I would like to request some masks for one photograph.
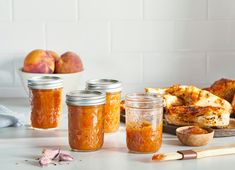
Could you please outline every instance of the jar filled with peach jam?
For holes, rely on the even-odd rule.
[[[104,114],[104,131],[105,133],[109,133],[117,131],[120,125],[120,112],[121,92],[121,86],[122,86],[120,81],[111,79],[94,79],[86,82],[86,88],[89,90],[97,90],[106,93],[105,113]]]
[[[126,95],[126,141],[128,149],[132,152],[143,153],[149,153],[156,152],[160,148],[162,141],[162,128],[163,124],[162,120],[163,112],[163,97],[155,94],[133,93],[135,94],[130,94]]]
[[[104,138],[104,128],[103,130],[104,122],[103,115],[104,111],[105,95],[104,93],[98,91],[79,90],[70,92],[66,96],[66,101],[68,108],[68,122],[69,144],[72,150],[77,151],[94,151],[99,149],[102,147]]]
[[[34,77],[28,80],[29,94],[30,101],[31,105],[31,126],[36,129],[50,129],[57,128],[59,125],[61,117],[62,103],[62,97],[63,81],[61,78],[52,76],[41,76],[39,77]]]

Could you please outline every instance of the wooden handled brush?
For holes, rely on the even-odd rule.
[[[212,147],[207,149],[189,150],[183,150],[175,152],[169,153],[154,154],[152,157],[152,160],[159,161],[176,160],[196,159],[200,158],[211,157],[215,156],[224,155],[235,154],[235,144],[232,145],[215,147]]]

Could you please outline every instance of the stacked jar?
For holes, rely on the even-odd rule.
[[[59,125],[61,117],[62,103],[62,93],[63,83],[62,79],[61,79],[57,77],[43,76],[39,76],[41,77],[35,77],[28,80],[29,94],[31,106],[31,126],[36,129],[48,129],[57,128]]]
[[[106,99],[104,115],[104,132],[107,133],[113,132],[117,131],[120,125],[120,112],[121,92],[122,88],[121,90],[122,85],[120,81],[111,79],[94,79],[86,82],[86,89],[89,90],[95,90],[103,92],[106,94]]]

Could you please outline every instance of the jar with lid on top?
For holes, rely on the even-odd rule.
[[[72,150],[77,151],[94,151],[101,148],[103,144],[104,136],[104,121],[103,116],[104,110],[105,96],[102,92],[96,91],[80,90],[69,92],[66,96],[66,101],[68,108],[68,122],[69,144]]]
[[[63,81],[61,78],[52,76],[42,76],[38,77],[34,77],[28,80],[29,94],[30,101],[31,107],[31,125],[33,128],[40,129],[49,129],[56,128],[59,126],[61,117],[62,103],[62,97]]]
[[[106,93],[105,113],[104,116],[104,132],[107,133],[113,132],[117,131],[120,125],[120,112],[121,92],[121,88],[122,86],[120,81],[111,79],[94,79],[86,82],[86,86],[87,90],[97,90]]]
[[[160,148],[162,141],[162,128],[163,124],[162,120],[163,112],[163,100],[162,96],[155,94],[133,93],[135,94],[130,94],[126,95],[126,141],[128,149],[132,152],[149,153],[156,152]]]

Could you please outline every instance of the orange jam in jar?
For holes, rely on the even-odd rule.
[[[104,129],[103,131],[104,123],[103,114],[104,112],[105,94],[97,91],[80,90],[71,92],[66,95],[66,102],[68,106],[68,122],[69,144],[72,150],[77,151],[94,151],[99,149],[103,146],[104,134]]]
[[[63,84],[62,79],[61,79],[57,77],[41,76],[42,77],[35,77],[29,80],[28,79],[29,94],[31,106],[31,125],[33,128],[40,129],[48,129],[57,128],[59,125],[61,117],[62,103],[62,90]]]
[[[86,83],[88,91],[89,90],[96,90],[101,91],[106,93],[105,113],[104,116],[104,132],[107,133],[113,132],[117,131],[120,125],[120,113],[121,93],[121,82],[117,80],[107,79],[93,79],[95,80],[90,80]]]
[[[127,136],[126,140],[128,148],[130,151],[141,152],[147,152],[145,153],[153,152],[157,151],[160,147],[162,142],[162,123],[161,123],[153,129],[152,125],[150,123],[146,123],[140,122],[139,123],[133,124],[128,124],[128,126],[126,126],[126,136]]]
[[[163,106],[163,99],[161,96],[154,94],[147,94],[135,93],[133,94],[128,94],[126,97],[126,141],[128,149],[132,152],[146,153],[150,153],[158,151],[161,145],[162,141],[162,130],[163,122],[162,124]]]

